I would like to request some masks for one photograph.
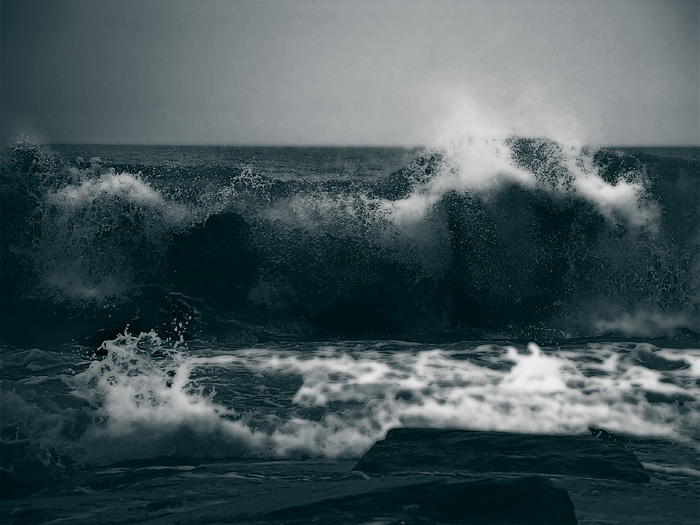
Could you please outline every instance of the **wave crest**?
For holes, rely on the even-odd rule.
[[[108,170],[94,179],[82,172],[80,180],[47,193],[36,262],[45,284],[56,293],[69,298],[102,302],[112,299],[123,298],[130,289],[143,284],[161,267],[170,241],[170,236],[187,224],[189,214],[184,206],[168,201],[138,175]]]

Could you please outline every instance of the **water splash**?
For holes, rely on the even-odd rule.
[[[46,285],[57,294],[68,298],[103,302],[113,299],[122,300],[133,287],[145,284],[163,264],[172,235],[190,223],[191,217],[184,205],[168,201],[138,175],[108,170],[95,178],[94,167],[88,173],[75,170],[76,182],[48,192],[45,199],[41,236],[37,246],[38,253],[35,261]]]
[[[93,422],[80,439],[80,445],[91,454],[90,462],[105,463],[128,457],[174,456],[179,457],[357,457],[392,427],[418,426],[542,433],[585,433],[590,426],[628,434],[663,437],[689,442],[699,421],[697,409],[700,393],[694,385],[700,351],[661,349],[648,344],[592,344],[569,350],[545,350],[530,342],[527,354],[511,346],[489,345],[474,347],[462,344],[444,348],[394,342],[321,346],[300,351],[267,349],[186,352],[152,334],[125,335],[104,344],[107,356],[70,380],[75,395],[90,402]]]

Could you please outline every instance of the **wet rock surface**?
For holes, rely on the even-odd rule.
[[[263,521],[307,523],[311,521],[327,523],[359,522],[388,519],[393,523],[468,523],[491,524],[577,524],[574,506],[566,490],[555,486],[549,479],[537,476],[513,478],[499,478],[493,477],[467,480],[453,479],[438,479],[433,481],[401,484],[397,486],[334,498],[278,510],[262,516]]]
[[[357,463],[353,469],[369,475],[383,475],[406,471],[417,472],[525,473],[573,476],[624,481],[632,483],[644,483],[649,481],[649,477],[637,457],[622,444],[613,440],[590,436],[536,435],[459,430],[402,428],[390,430],[385,440],[378,441]]]

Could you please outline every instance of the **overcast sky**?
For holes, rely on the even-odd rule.
[[[520,1],[503,2],[441,1],[327,2],[101,1],[1,2],[1,118],[3,137],[21,130],[44,142],[186,144],[310,144],[427,145],[452,133],[569,134],[574,139],[596,144],[685,145],[700,143],[700,14],[698,2]]]

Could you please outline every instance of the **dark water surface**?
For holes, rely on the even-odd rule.
[[[354,463],[392,428],[443,428],[514,433],[523,437],[515,453],[537,462],[536,436],[586,436],[592,427],[619,435],[620,445],[635,454],[651,481],[642,485],[568,472],[540,472],[568,491],[580,523],[695,522],[699,487],[700,312],[699,148],[582,148],[544,139],[461,140],[437,149],[347,148],[182,147],[7,144],[3,146],[1,270],[2,522],[245,522],[426,523],[495,521],[484,514],[442,513],[440,495],[542,488],[533,498],[548,497],[546,482],[512,480],[533,472],[485,472],[468,468],[450,473],[417,471],[406,457],[401,472],[382,477],[352,470]]]

